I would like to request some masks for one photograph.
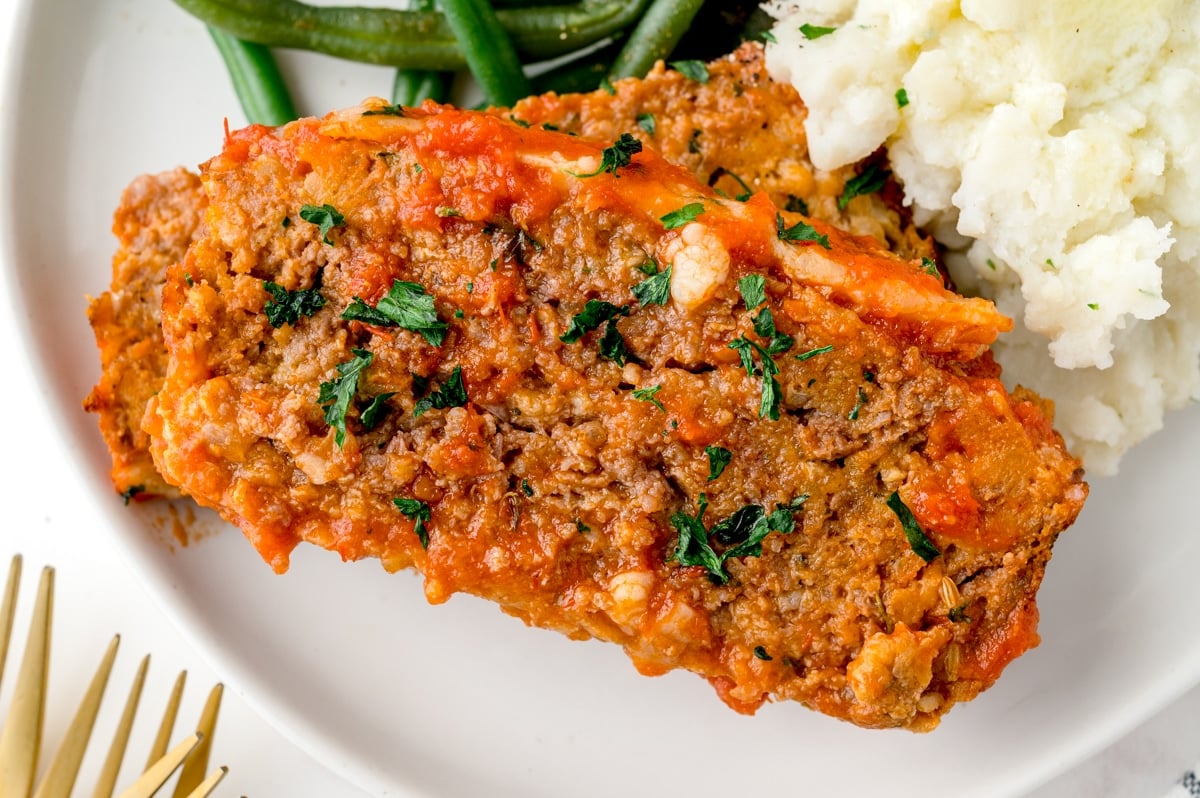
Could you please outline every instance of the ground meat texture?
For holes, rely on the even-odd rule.
[[[624,131],[638,135],[645,145],[692,172],[696,179],[736,197],[744,190],[732,174],[754,191],[766,193],[780,208],[798,208],[855,234],[872,236],[905,257],[938,259],[931,242],[915,228],[890,177],[880,190],[851,199],[842,209],[837,203],[848,180],[880,163],[879,156],[825,174],[808,161],[803,104],[792,86],[771,82],[763,68],[761,46],[749,43],[732,55],[708,64],[709,82],[696,83],[674,70],[655,68],[646,78],[617,81],[614,94],[603,90],[584,95],[548,95],[525,99],[513,109],[491,109],[494,114],[611,143]],[[205,200],[198,177],[181,170],[138,178],[125,193],[113,219],[119,245],[114,261],[112,287],[93,301],[89,313],[101,353],[102,378],[84,406],[99,415],[99,424],[113,456],[112,481],[116,492],[142,500],[179,493],[155,472],[140,424],[149,397],[160,388],[167,364],[158,313],[166,267],[181,260],[198,230]]]
[[[598,173],[604,145],[491,115],[434,106],[396,116],[373,102],[316,120],[236,132],[202,171],[208,207],[204,232],[168,273],[161,310],[168,372],[144,419],[155,463],[164,478],[240,527],[269,564],[281,572],[298,542],[422,571],[431,602],[464,591],[491,599],[530,624],[619,643],[646,674],[684,667],[706,678],[729,706],[748,713],[771,699],[792,699],[863,726],[929,729],[953,703],[973,697],[1036,640],[1035,594],[1056,535],[1073,521],[1086,495],[1078,463],[1065,451],[1037,397],[1005,392],[986,347],[1009,323],[988,303],[950,294],[920,264],[810,218],[778,211],[762,194],[743,202],[722,197],[649,149],[615,172]],[[398,280],[423,287],[448,331],[439,346],[418,331],[342,318],[354,301],[374,307]],[[348,406],[343,442],[321,403],[340,368],[370,353]],[[324,305],[277,327],[268,322],[266,280],[292,291],[318,290]],[[679,551],[680,529],[697,517],[713,558],[745,544],[714,569]],[[926,561],[915,553],[888,498],[900,496],[940,553]],[[719,524],[750,506],[771,517],[771,531],[756,545]],[[637,302],[631,289],[667,266],[673,270],[664,304]],[[610,320],[577,336],[568,334],[591,299],[611,304]],[[673,229],[661,219],[693,203],[701,206],[693,221]],[[729,450],[729,465],[712,480],[706,446]],[[765,301],[748,308],[742,293],[761,275]],[[325,226],[300,216],[306,206],[336,209]],[[772,375],[778,381],[778,418],[762,397]],[[731,341],[762,346],[746,368]],[[812,225],[809,240],[781,240],[797,224]],[[388,412],[368,426],[363,414],[382,405]],[[466,400],[448,389],[460,375]]]
[[[167,359],[160,323],[161,292],[167,266],[180,260],[199,230],[206,202],[199,177],[181,168],[158,175],[139,177],[125,190],[112,224],[119,244],[113,260],[112,288],[90,302],[87,314],[99,346],[102,377],[84,402],[85,409],[98,414],[100,428],[113,459],[111,477],[115,490],[129,498],[141,499],[157,496],[178,496],[178,490],[160,478],[149,455],[149,439],[139,426],[148,400],[161,386]]]

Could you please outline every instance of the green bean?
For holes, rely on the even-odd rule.
[[[448,98],[452,74],[436,70],[403,69],[397,70],[393,83],[391,100],[395,104],[405,106],[415,106],[420,104],[426,99],[432,99],[438,102],[445,102]]]
[[[471,72],[488,100],[495,105],[504,106],[510,105],[530,93],[529,83],[524,74],[520,60],[507,33],[500,24],[495,11],[486,0],[438,0],[443,14],[462,50]]]
[[[405,106],[417,106],[426,99],[432,99],[438,102],[445,102],[448,98],[450,86],[453,80],[453,73],[434,70],[412,69],[398,69],[394,79],[391,99],[393,104]],[[413,0],[409,7],[414,10],[431,11],[435,9],[435,0]]]
[[[622,42],[617,42],[555,67],[532,77],[533,91],[538,94],[553,92],[563,94],[594,91],[608,75],[613,60],[622,48]]]
[[[667,59],[703,4],[705,0],[654,0],[631,34],[625,46],[615,60],[609,73],[610,80],[628,77],[644,77],[656,61]]]
[[[280,125],[296,119],[297,115],[286,85],[270,50],[261,44],[245,42],[223,31],[210,26],[208,30],[220,53],[229,73],[237,96],[248,121],[253,124]]]
[[[224,29],[241,39],[266,45],[312,50],[349,60],[408,68],[456,70],[466,67],[466,60],[445,17],[441,13],[383,8],[343,6],[312,6],[293,0],[174,0],[180,7],[208,24]],[[497,9],[496,15],[522,57],[530,61],[558,58],[611,36],[633,24],[651,0],[582,0],[573,4]]]

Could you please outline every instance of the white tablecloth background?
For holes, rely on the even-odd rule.
[[[73,470],[62,463],[70,454],[53,437],[51,419],[42,411],[40,388],[27,380],[23,353],[10,319],[10,294],[0,287],[0,359],[8,376],[0,390],[0,408],[6,452],[0,489],[4,520],[0,520],[0,566],[17,551],[25,555],[25,612],[38,570],[47,563],[57,567],[56,625],[47,727],[52,750],[101,651],[82,650],[71,630],[100,627],[124,637],[112,692],[123,688],[142,653],[152,652],[154,657],[147,693],[147,713],[160,701],[176,671],[186,667],[190,675],[182,725],[196,716],[207,688],[221,679],[183,639],[89,515],[89,501],[78,488]],[[1162,795],[1200,753],[1200,689],[1193,690],[1117,743],[1032,793],[1030,798],[1094,798]],[[250,710],[234,685],[228,685],[214,750],[215,763],[229,763],[232,772],[217,795],[360,798],[361,792],[306,755]],[[0,48],[8,46],[12,24],[13,0],[0,0]],[[6,709],[16,666],[12,666],[6,690],[0,691],[0,710]],[[94,771],[99,754],[93,751],[86,765]],[[0,64],[8,61],[0,49]],[[18,625],[18,641],[25,628]]]

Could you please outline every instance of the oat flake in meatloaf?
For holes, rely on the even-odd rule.
[[[647,149],[622,168],[599,172],[604,144],[432,104],[399,115],[375,103],[275,129],[253,127],[234,133],[202,173],[209,204],[204,232],[167,276],[162,312],[169,371],[145,419],[155,463],[166,479],[239,526],[269,563],[282,572],[294,545],[304,540],[351,558],[379,557],[386,568],[418,567],[434,603],[462,590],[488,598],[531,624],[620,643],[645,674],[686,667],[707,679],[731,708],[750,713],[768,699],[792,699],[863,726],[929,729],[952,703],[973,697],[1037,639],[1035,594],[1056,535],[1074,520],[1087,491],[1036,397],[1005,393],[986,347],[1009,322],[985,301],[957,297],[914,263],[815,220],[776,210],[763,194],[742,202],[722,197]],[[294,292],[316,289],[324,303],[272,326],[267,281]],[[409,314],[398,327],[371,313],[389,293],[419,302],[428,291],[437,319]],[[908,507],[938,553],[915,554],[895,507]],[[731,453],[723,473],[710,479],[717,447]],[[655,268],[664,293],[640,288]]]

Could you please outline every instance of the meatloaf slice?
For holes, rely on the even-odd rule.
[[[629,139],[601,144],[484,114],[432,106],[403,111],[375,102],[323,118],[237,132],[202,170],[209,207],[204,232],[168,273],[161,316],[169,360],[164,388],[151,399],[145,422],[156,465],[166,479],[240,527],[274,569],[285,570],[291,549],[302,540],[353,559],[377,556],[388,570],[416,566],[434,603],[460,590],[486,597],[531,624],[619,643],[646,674],[682,667],[704,676],[731,707],[749,713],[769,699],[793,699],[863,726],[929,729],[952,704],[973,697],[1037,639],[1035,595],[1057,534],[1073,521],[1087,493],[1079,467],[1051,428],[1048,408],[1028,393],[1007,394],[986,347],[1009,323],[987,301],[957,297],[914,261],[810,218],[777,210],[764,196],[728,199]]]
[[[880,189],[839,202],[847,182],[872,169],[881,174],[878,157],[831,172],[818,171],[808,159],[804,123],[806,109],[792,86],[771,81],[764,70],[762,46],[747,44],[733,55],[708,64],[708,83],[690,81],[676,71],[657,67],[645,78],[618,81],[613,94],[603,90],[587,94],[538,96],[523,101],[510,111],[496,108],[493,113],[603,141],[614,141],[621,132],[634,133],[668,160],[686,167],[697,179],[736,197],[746,190],[766,193],[779,207],[801,210],[859,235],[870,235],[908,258],[937,257],[930,239],[919,232],[900,203],[900,191],[888,177]],[[139,178],[126,190],[113,222],[118,239],[111,288],[94,300],[89,311],[101,355],[102,377],[84,407],[98,414],[100,427],[113,456],[112,481],[117,492],[142,499],[178,493],[154,472],[140,424],[148,398],[159,388],[166,368],[158,312],[166,266],[181,260],[201,221],[204,200],[197,176],[178,170]]]

